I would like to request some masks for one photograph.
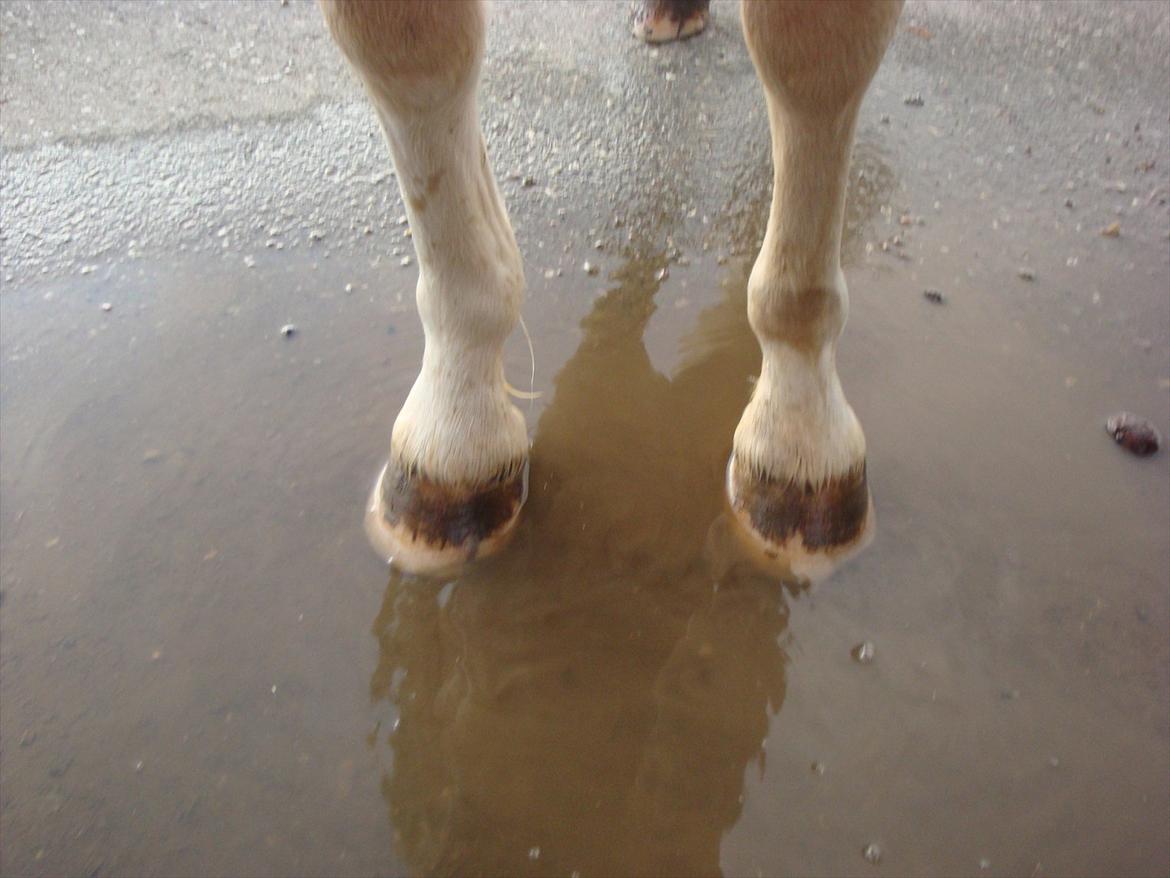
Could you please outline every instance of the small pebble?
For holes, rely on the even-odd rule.
[[[1002,689],[1000,693],[1001,700],[1010,701],[1018,700],[1020,693],[1018,689]]]
[[[826,770],[824,764],[818,761],[814,761],[811,765],[811,771],[815,774],[819,776],[823,776]]]
[[[942,304],[944,301],[944,297],[940,290],[934,289],[926,289],[923,293],[924,298],[935,304]]]
[[[136,773],[140,773],[143,769],[144,765],[143,761],[140,760],[135,763],[134,769]]]
[[[285,338],[289,338],[295,335],[298,330],[296,325],[290,323],[282,326],[279,333]]]
[[[880,124],[890,124],[890,116],[887,114],[882,114],[879,119]]]
[[[1017,274],[1020,279],[1031,282],[1034,281],[1036,276],[1033,269],[1025,267],[1018,268]]]
[[[1150,422],[1129,412],[1119,412],[1109,417],[1105,424],[1106,432],[1112,436],[1115,442],[1139,457],[1151,456],[1159,450],[1161,443],[1161,437]]]
[[[351,293],[355,286],[351,283],[346,283],[344,289],[345,293]]]
[[[534,861],[539,859],[541,854],[541,849],[537,846],[529,849],[528,854],[528,858]]]
[[[990,868],[991,864],[990,860],[986,858],[981,858],[979,861],[979,866],[980,870],[986,871]]]
[[[114,309],[112,303],[109,302],[105,302],[100,305],[102,312],[110,312]]]
[[[904,97],[903,102],[905,105],[915,107],[920,107],[924,106],[924,100],[921,94],[916,93],[912,95],[908,95]]]
[[[529,188],[535,185],[535,179],[530,174],[522,178],[521,185],[525,188]]]
[[[411,256],[407,255],[402,257],[399,263],[401,267],[407,267],[411,265],[413,261]]]
[[[878,844],[872,842],[864,848],[862,853],[865,860],[871,864],[876,865],[880,863],[882,858],[882,850]]]
[[[1048,765],[1053,768],[1059,767],[1060,761],[1058,757],[1054,756],[1050,756],[1048,760]]]
[[[582,270],[588,275],[593,276],[598,274],[599,271],[599,267],[588,261],[585,261],[582,266]]]
[[[660,282],[664,280],[669,276],[668,268],[664,267],[657,270],[654,274],[654,279]]]
[[[155,462],[161,459],[162,455],[161,450],[154,448],[150,448],[143,453],[142,460],[145,463],[150,463]]]
[[[865,641],[855,646],[850,652],[855,661],[861,664],[868,664],[872,662],[875,654],[875,648],[871,641]]]
[[[1119,222],[1115,221],[1102,229],[1101,230],[1100,234],[1105,237],[1116,238],[1120,236],[1121,227]]]

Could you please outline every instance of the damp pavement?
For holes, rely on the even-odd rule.
[[[812,593],[756,578],[724,555],[719,493],[731,432],[758,365],[742,295],[766,217],[770,181],[767,122],[733,4],[716,2],[708,34],[652,50],[629,38],[623,4],[496,4],[479,100],[488,147],[525,258],[532,353],[518,331],[505,351],[510,384],[542,394],[522,403],[534,441],[529,511],[512,550],[447,583],[392,577],[364,543],[361,509],[422,350],[412,293],[418,272],[393,173],[371,113],[310,3],[6,3],[0,10],[0,867],[4,875],[571,873],[879,874],[1165,874],[1170,861],[1170,476],[1165,455],[1131,457],[1103,429],[1109,415],[1131,410],[1170,436],[1170,16],[1165,4],[909,4],[860,114],[843,248],[852,312],[837,358],[845,390],[866,429],[879,537],[862,557]]]

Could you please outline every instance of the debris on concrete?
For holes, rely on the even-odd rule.
[[[1149,421],[1129,412],[1120,412],[1108,417],[1104,428],[1113,438],[1115,442],[1135,455],[1141,457],[1151,456],[1157,452],[1161,445],[1161,438],[1157,431]]]

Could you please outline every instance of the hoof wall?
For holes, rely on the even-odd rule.
[[[827,578],[844,563],[867,547],[874,537],[875,514],[867,485],[864,463],[856,470],[817,487],[756,478],[737,472],[734,455],[728,466],[727,490],[739,543],[756,565],[766,572],[784,577],[819,582]]]
[[[365,531],[375,551],[393,567],[407,573],[436,576],[453,573],[469,562],[492,555],[504,547],[512,536],[527,492],[527,464],[514,468],[510,474],[485,486],[470,489],[445,486],[391,463],[384,467],[371,494],[365,517]]]
[[[646,43],[655,44],[686,39],[703,31],[709,22],[708,0],[638,0],[633,17],[633,34]]]

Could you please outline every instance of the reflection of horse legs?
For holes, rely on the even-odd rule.
[[[901,4],[874,2],[786,4],[744,1],[744,35],[765,92],[772,137],[774,176],[772,205],[764,241],[749,281],[749,319],[763,350],[762,373],[737,429],[727,478],[732,506],[750,544],[765,561],[810,579],[823,576],[850,553],[864,546],[872,531],[872,511],[866,479],[864,434],[840,387],[835,366],[835,346],[847,316],[848,298],[839,256],[848,165],[859,105],[891,38]]]
[[[367,526],[375,545],[401,569],[435,571],[495,550],[510,533],[522,504],[528,443],[524,419],[508,399],[502,366],[503,343],[517,322],[524,284],[520,254],[488,161],[477,116],[475,93],[484,43],[484,13],[479,2],[321,2],[335,41],[363,80],[390,147],[419,259],[417,301],[426,341],[421,371],[393,426],[389,462],[372,500]]]

